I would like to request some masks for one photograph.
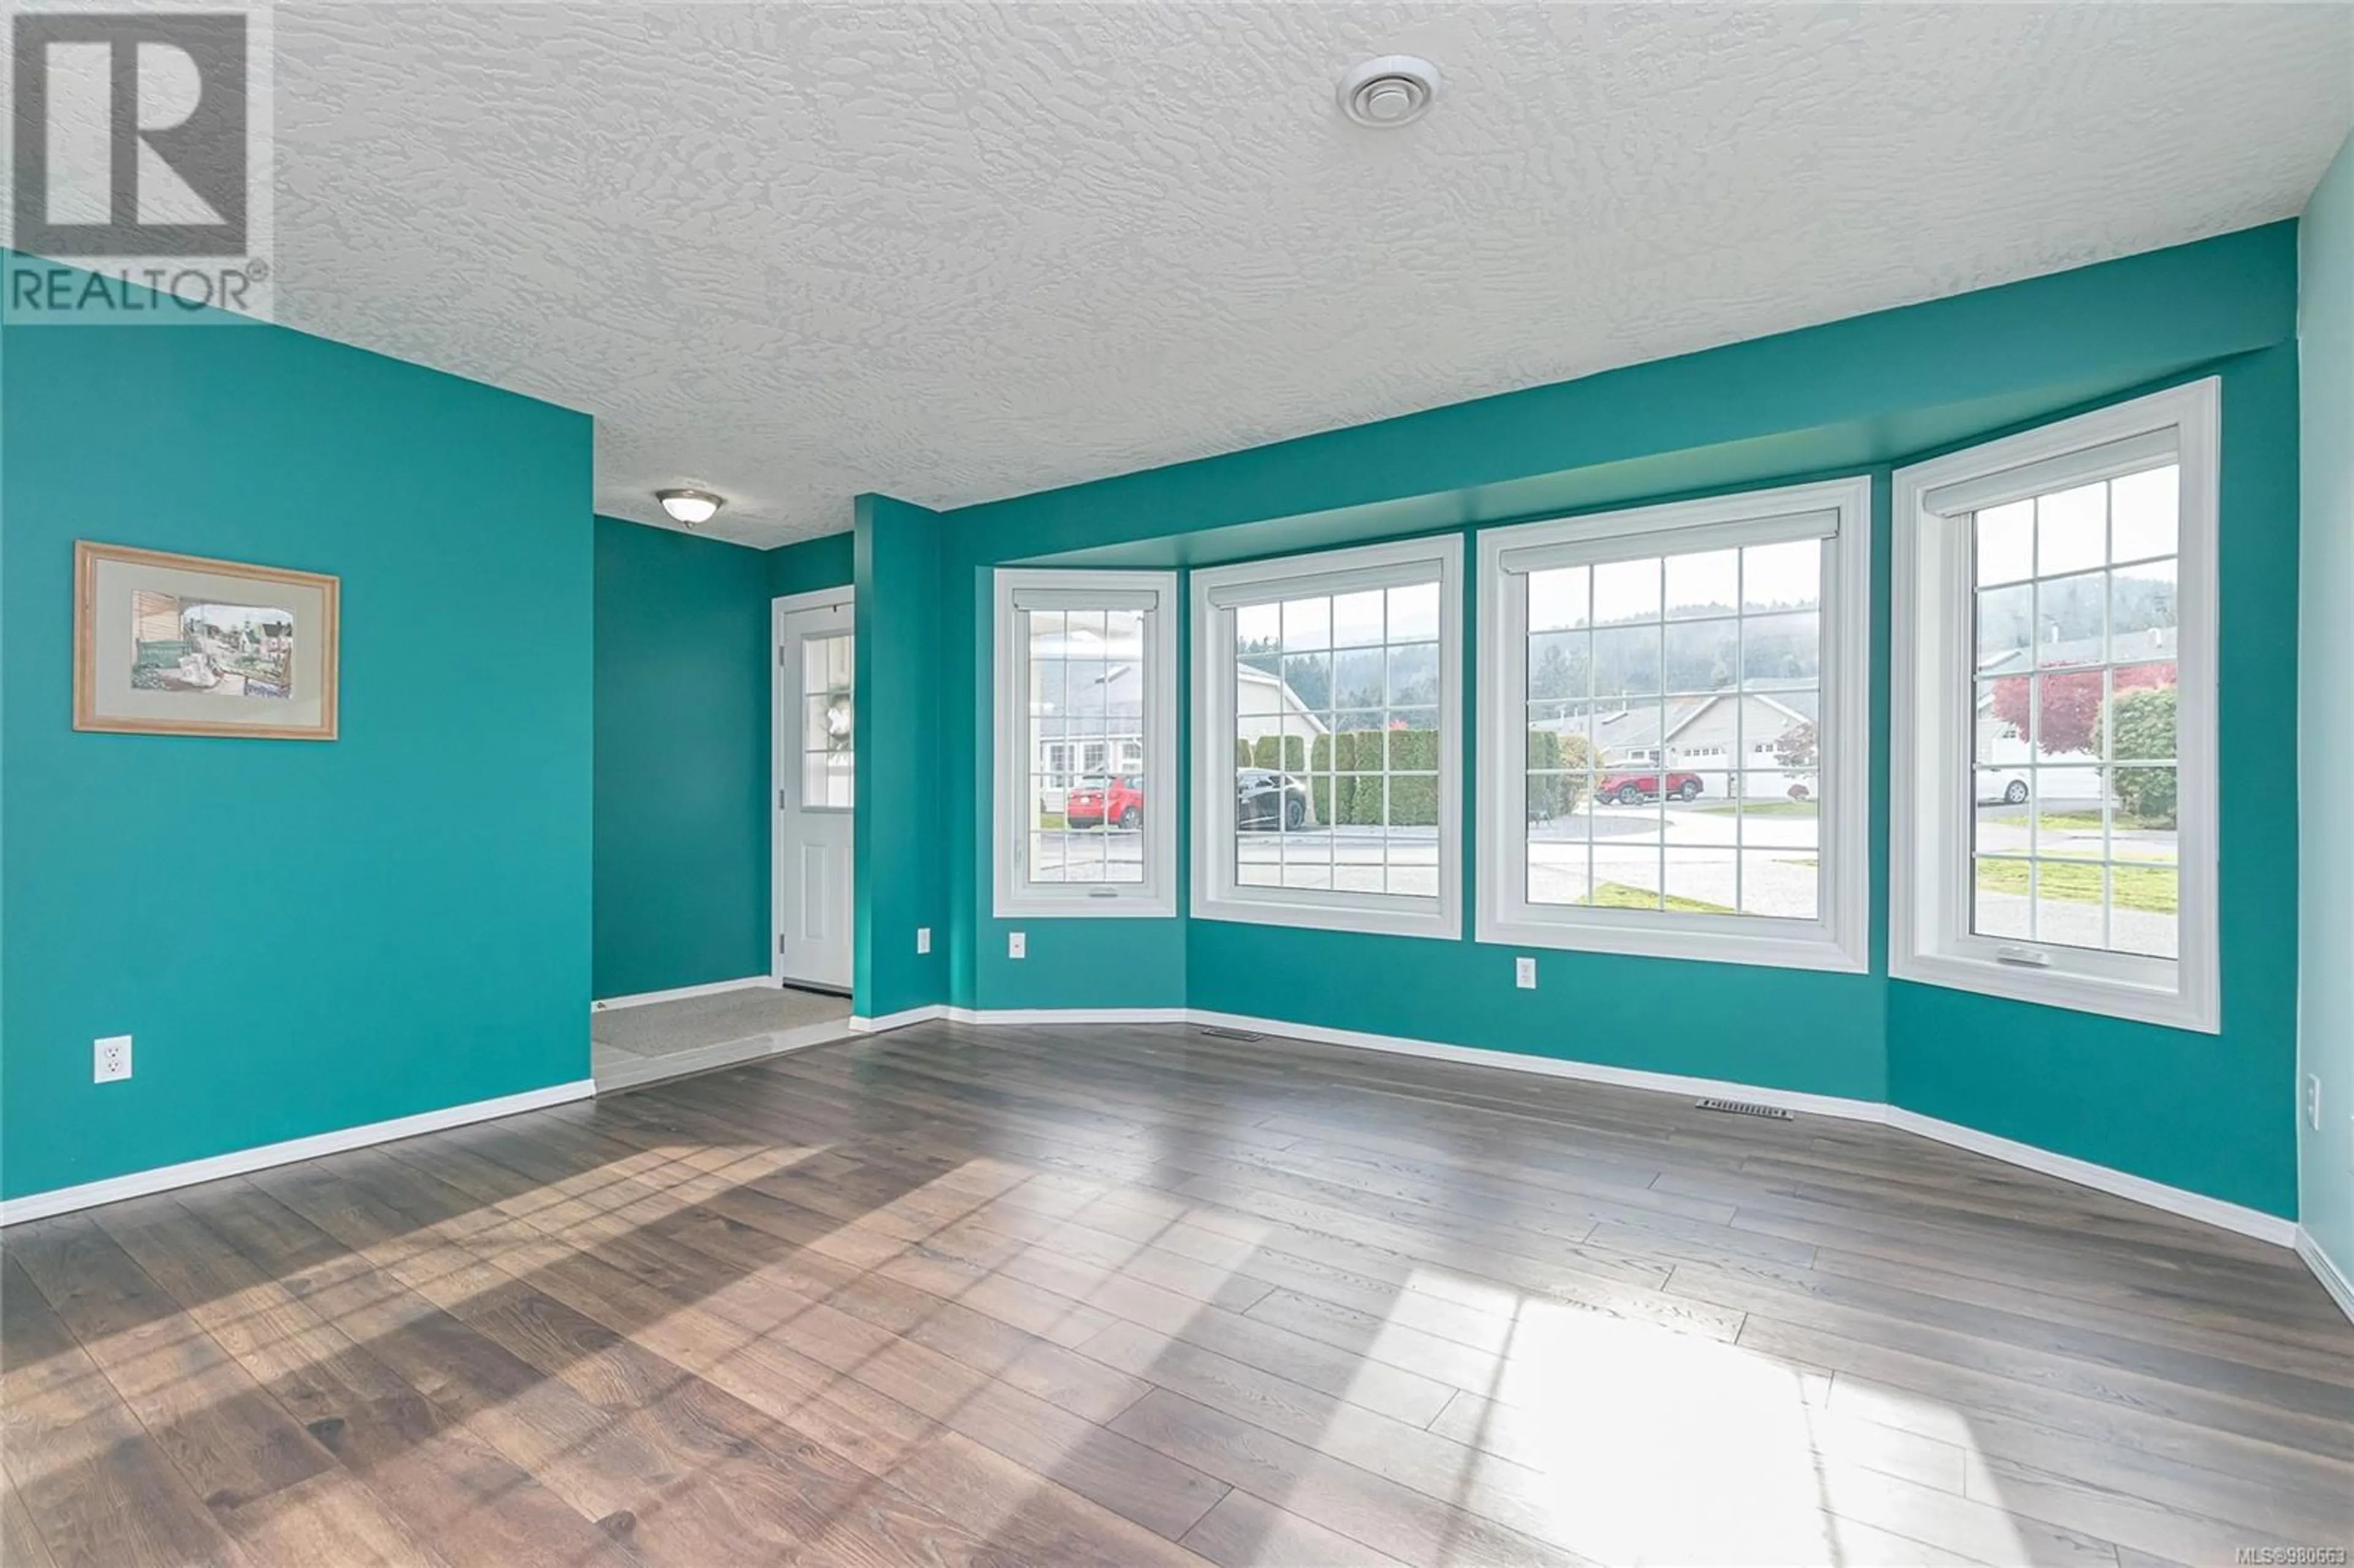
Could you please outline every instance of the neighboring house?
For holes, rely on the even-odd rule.
[[[1786,737],[1816,719],[1819,707],[1816,688],[1783,690],[1752,684],[1743,690],[1649,700],[1630,697],[1625,708],[1539,723],[1535,728],[1589,737],[1603,768],[1655,767],[1700,774],[1703,793],[1727,799],[1745,789],[1749,795],[1786,796],[1795,788],[1815,789],[1814,768],[1786,763]]]
[[[1133,661],[1111,662],[1073,655],[1067,664],[1055,662],[1059,651],[1042,644],[1032,666],[1034,681],[1044,670],[1060,669],[1066,678],[1058,702],[1034,689],[1032,726],[1036,750],[1034,768],[1043,810],[1060,810],[1066,791],[1083,780],[1140,772],[1143,766],[1141,666]]]
[[[1286,682],[1275,674],[1246,664],[1236,665],[1236,738],[1254,741],[1262,736],[1281,733],[1311,737],[1328,733],[1329,727],[1322,719],[1306,707]]]
[[[1071,654],[1062,701],[1049,701],[1040,693],[1033,692],[1034,734],[1037,753],[1034,764],[1043,810],[1060,810],[1066,792],[1087,779],[1140,773],[1143,765],[1141,667],[1133,661],[1105,662],[1080,656],[1094,651],[1087,647]],[[1276,675],[1244,664],[1237,667],[1236,736],[1246,742],[1278,733],[1311,737],[1328,733],[1329,725],[1309,710],[1288,685]],[[1033,672],[1051,668],[1060,651],[1043,643]],[[1081,671],[1102,671],[1100,676],[1079,677]]]

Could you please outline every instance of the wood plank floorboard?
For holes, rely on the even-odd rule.
[[[733,1564],[1249,1565],[2043,1563],[2137,1568],[2295,1560],[2293,1548],[2354,1548],[2354,1330],[2289,1252],[1886,1128],[1808,1117],[1776,1123],[1706,1113],[1678,1097],[1171,1025],[1015,1028],[935,1023],[15,1228],[0,1234],[0,1564],[726,1568]]]

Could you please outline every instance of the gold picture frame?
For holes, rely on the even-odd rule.
[[[72,726],[79,731],[314,740],[336,739],[340,580],[334,576],[83,541],[76,541]]]

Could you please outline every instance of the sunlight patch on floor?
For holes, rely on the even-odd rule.
[[[1831,1375],[1711,1339],[1419,1268],[1405,1280],[1399,1301],[1439,1296],[1489,1311],[1511,1301],[1511,1333],[1496,1350],[1487,1394],[1459,1393],[1427,1430],[1453,1446],[1405,1458],[1363,1432],[1357,1411],[1335,1410],[1326,1445],[1434,1495],[1448,1489],[1428,1467],[1443,1457],[1457,1468],[1448,1500],[1602,1561],[1744,1564],[1933,1561],[1938,1554],[1902,1533],[1907,1521],[1934,1515],[1944,1531],[1962,1531],[1987,1562],[2027,1561],[2032,1554],[2000,1509],[1962,1497],[1963,1467],[1975,1458],[1966,1420],[1954,1412],[1935,1436],[1828,1408]],[[1411,1308],[1394,1312],[1363,1347],[1361,1380],[1376,1362],[1413,1370],[1433,1347],[1427,1331],[1401,1322]]]

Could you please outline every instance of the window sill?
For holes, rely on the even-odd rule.
[[[2075,972],[2020,968],[1991,959],[1945,952],[1917,952],[1891,958],[1890,978],[2032,1004],[2104,1015],[2124,1021],[2212,1034],[2221,1033],[2219,998],[2189,994],[2181,990]]]
[[[1310,929],[1455,940],[1461,935],[1459,916],[1451,909],[1435,908],[1428,911],[1329,905],[1228,895],[1197,897],[1191,915],[1198,919]]]
[[[1861,949],[1851,951],[1817,926],[1788,936],[1758,931],[1676,928],[1643,925],[1638,921],[1551,919],[1482,916],[1477,938],[1484,944],[1860,974],[1870,972],[1867,958]]]

